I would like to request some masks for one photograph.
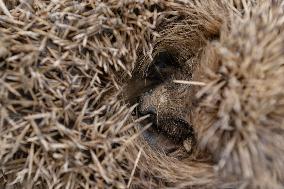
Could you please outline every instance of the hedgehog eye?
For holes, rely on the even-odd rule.
[[[152,82],[156,82],[161,83],[169,78],[172,74],[178,67],[178,65],[174,56],[167,52],[160,52],[154,59],[152,63],[148,69],[146,73],[146,77],[145,78],[152,81]]]

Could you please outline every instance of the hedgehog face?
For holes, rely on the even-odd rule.
[[[198,90],[196,86],[176,83],[177,80],[191,81],[195,70],[198,70],[202,49],[207,43],[206,37],[210,40],[218,36],[218,30],[206,31],[201,38],[202,33],[196,28],[185,23],[187,19],[181,18],[175,18],[165,25],[160,27],[160,37],[155,41],[153,51],[150,57],[138,52],[138,59],[132,74],[133,76],[128,83],[125,92],[130,105],[138,104],[137,108],[134,113],[136,117],[148,115],[148,117],[141,125],[153,124],[143,134],[143,136],[151,147],[158,151],[170,156],[181,158],[188,157],[192,152],[196,143],[196,136],[192,123],[192,113],[197,103],[195,99],[195,95]],[[188,31],[189,32],[181,33],[179,31]]]
[[[190,80],[192,76],[193,66],[193,61],[187,61],[185,62],[180,59],[179,54],[164,50],[159,51],[154,53],[154,57],[152,61],[143,61],[139,64],[137,66],[133,74],[134,76],[129,83],[127,91],[133,99],[129,101],[132,104],[138,103],[137,108],[133,114],[137,117],[148,115],[148,117],[142,125],[149,123],[153,124],[143,134],[143,136],[151,147],[170,156],[180,157],[179,158],[185,157],[191,152],[192,146],[196,143],[191,121],[191,112],[193,105],[194,90],[192,86],[175,83],[174,80]]]

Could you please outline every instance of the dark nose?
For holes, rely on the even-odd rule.
[[[156,117],[156,108],[152,106],[148,106],[150,107],[147,107],[143,109],[140,107],[138,107],[138,116],[141,117],[146,115],[150,115],[150,118],[155,119]]]

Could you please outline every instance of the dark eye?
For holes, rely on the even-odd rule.
[[[153,82],[162,82],[168,79],[175,71],[178,67],[178,64],[174,56],[167,52],[159,52],[161,53],[157,54],[149,68],[146,73],[146,79],[150,80]]]

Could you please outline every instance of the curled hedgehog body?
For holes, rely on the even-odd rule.
[[[0,1],[0,126],[0,187],[5,188],[188,188],[231,188],[280,189],[284,187],[284,54],[284,2],[275,0],[250,0],[212,1],[208,0],[162,1],[70,1],[7,1]]]

